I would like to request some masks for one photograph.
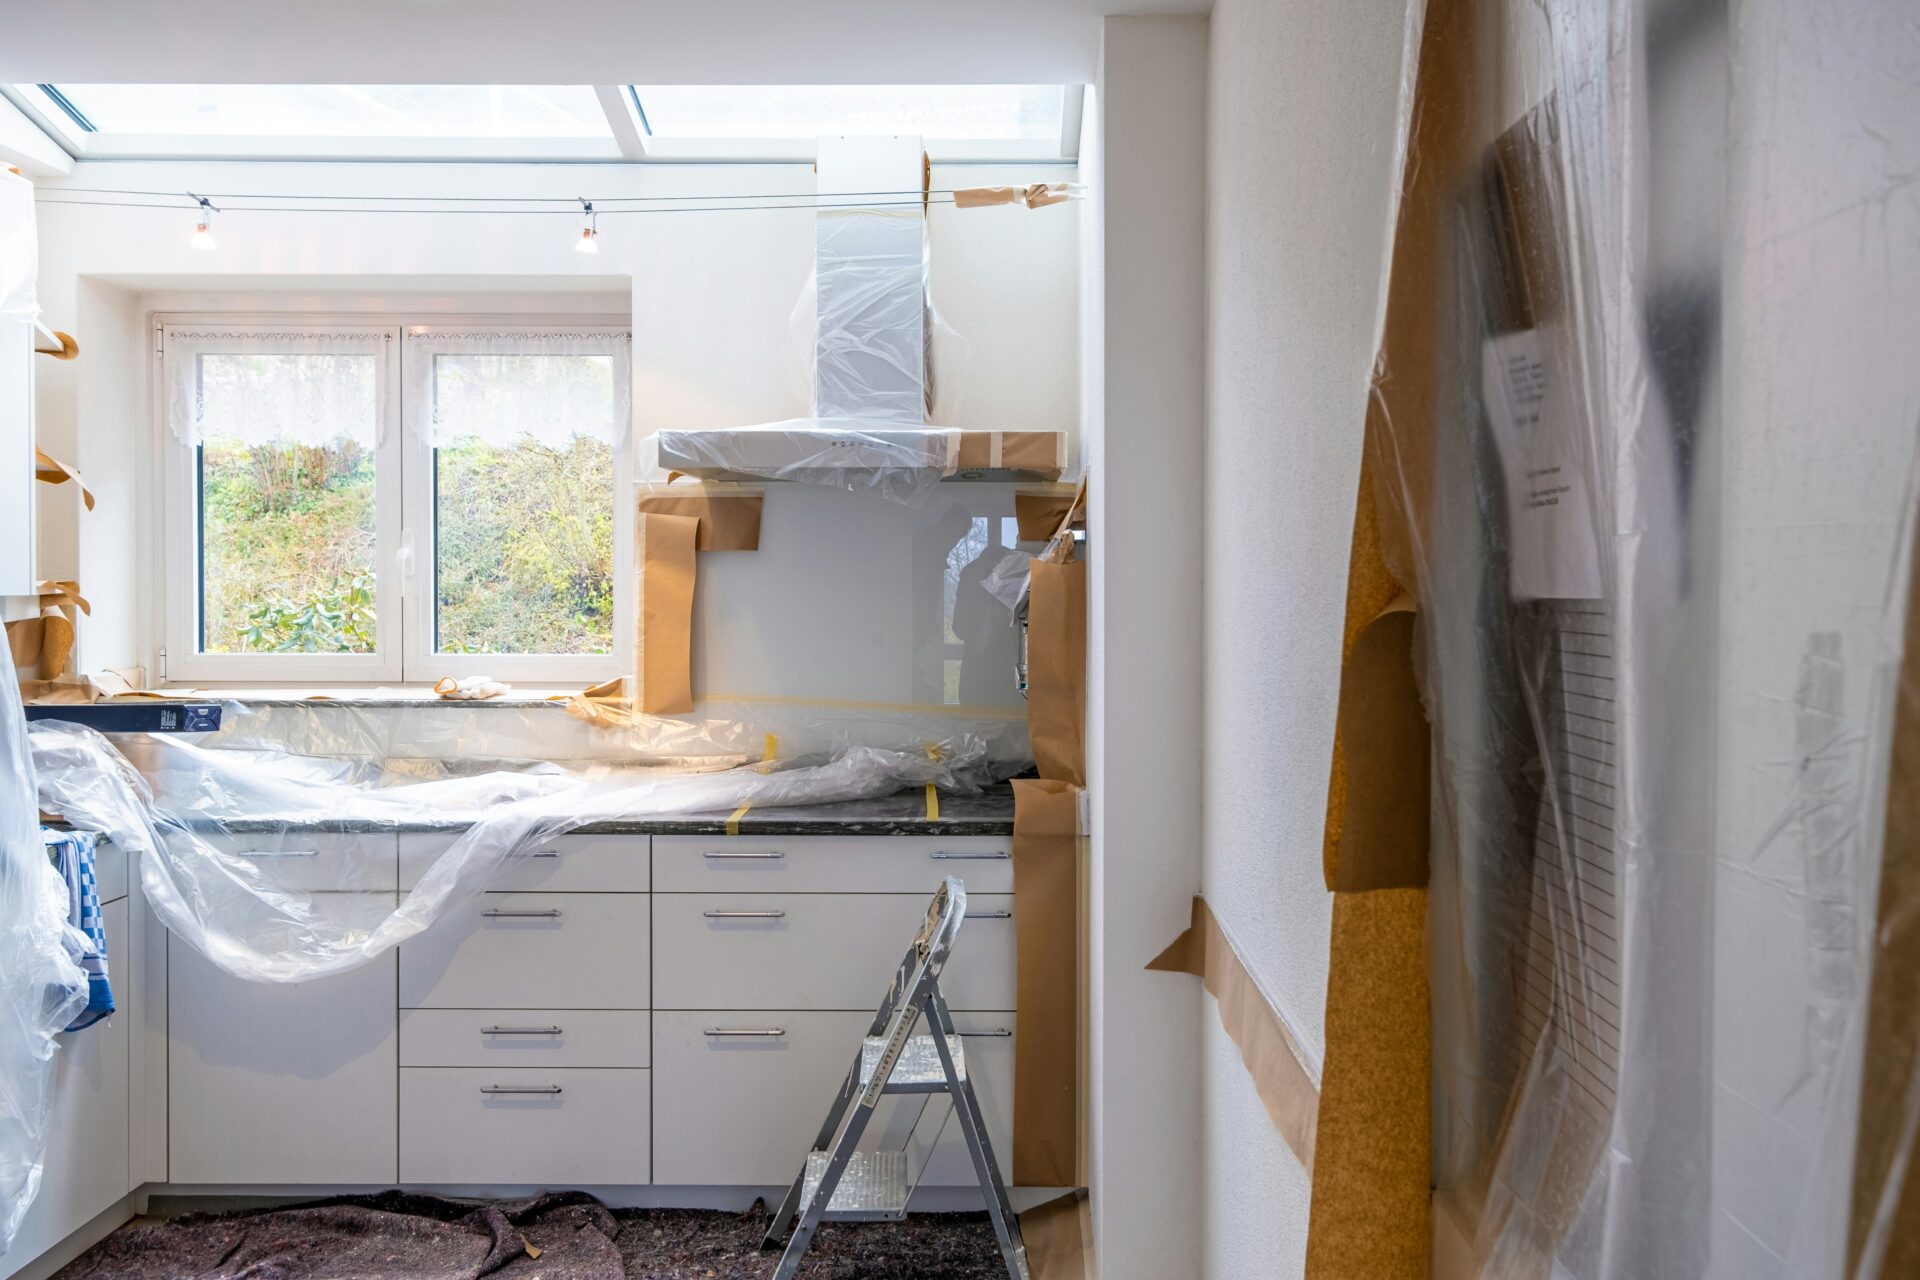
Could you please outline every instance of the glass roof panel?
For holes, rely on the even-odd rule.
[[[804,138],[843,134],[918,134],[926,138],[998,141],[1059,141],[1066,94],[1061,85],[748,86],[635,85],[634,90],[652,135],[665,138]]]
[[[252,137],[515,138],[606,138],[610,134],[596,95],[590,86],[482,85],[64,85],[41,87],[50,107],[79,114],[93,131],[104,134]]]

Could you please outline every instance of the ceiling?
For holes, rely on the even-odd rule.
[[[567,0],[542,5],[515,0],[91,0],[87,3],[34,4],[31,19],[11,22],[0,46],[0,82],[155,83],[471,84],[1089,83],[1097,71],[1100,16],[1111,13],[1207,11],[1211,0],[619,0]]]

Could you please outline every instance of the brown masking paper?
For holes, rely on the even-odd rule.
[[[1920,1275],[1920,1170],[1899,1163],[1909,1148],[1909,1133],[1893,1119],[1906,1113],[1916,1078],[1920,1078],[1920,590],[1909,590],[1903,656],[1894,695],[1894,718],[1874,956],[1866,1028],[1867,1039],[1853,1176],[1847,1275],[1874,1274],[1887,1277]],[[1860,1265],[1868,1252],[1881,1256],[1877,1270]]]
[[[1078,1162],[1078,1000],[1079,996],[1078,875],[1079,787],[1057,779],[1014,779],[1013,857],[1016,901],[1017,1001],[1012,1177],[1017,1186],[1080,1186]]]
[[[699,519],[695,516],[641,513],[636,520],[638,583],[635,633],[638,710],[648,714],[687,714],[694,710],[691,682],[691,629]]]
[[[1082,786],[1086,785],[1085,747],[1087,611],[1087,575],[1085,562],[1052,563],[1043,559],[1032,563],[1028,612],[1028,696],[1029,732],[1037,771],[1044,777]]]
[[[1017,1216],[1032,1280],[1082,1280],[1095,1274],[1090,1251],[1091,1240],[1090,1205],[1086,1191],[1077,1191],[1033,1207]]]
[[[1022,198],[1023,189],[1010,186],[958,188],[952,192],[954,206],[960,208],[984,207],[1019,203]]]
[[[687,516],[697,519],[696,551],[757,551],[763,505],[763,494],[728,494],[690,493],[648,493],[639,498],[638,509],[641,514]]]
[[[1145,967],[1151,971],[1191,974],[1200,978],[1205,989],[1215,997],[1222,1025],[1241,1052],[1242,1059],[1274,1125],[1305,1168],[1314,1168],[1319,1090],[1304,1053],[1223,932],[1203,897],[1193,898],[1189,928]]]
[[[1062,470],[1063,440],[1061,433],[1048,431],[1007,431],[1001,432],[961,431],[959,435],[955,468],[962,471],[994,468],[1034,473],[1056,479]]]
[[[78,488],[85,506],[90,512],[95,506],[95,498],[78,471],[35,447],[35,478],[40,482],[57,485],[71,480]]]
[[[1045,542],[1052,538],[1070,512],[1076,509],[1077,495],[1069,491],[1016,492],[1014,498],[1018,540],[1025,542],[1034,541]],[[1074,528],[1085,528],[1084,512],[1076,514]]]

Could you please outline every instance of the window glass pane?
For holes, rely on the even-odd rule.
[[[1061,85],[807,86],[643,86],[633,86],[652,133],[660,137],[801,138],[843,134],[914,134],[945,140],[1058,140],[1062,126],[1065,90]]]
[[[98,132],[151,135],[493,138],[497,137],[606,138],[610,131],[590,86],[520,85],[303,85],[61,84],[55,88]]]
[[[613,537],[615,360],[605,355],[435,354],[433,385],[435,404],[436,633],[439,652],[509,654],[605,654],[613,648]]]
[[[205,354],[196,357],[203,426],[197,451],[201,554],[201,650],[208,653],[369,653],[375,652],[375,461],[378,415],[377,358],[369,354]]]

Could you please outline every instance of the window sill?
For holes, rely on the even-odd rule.
[[[581,691],[579,686],[515,684],[501,697],[479,700],[446,699],[435,694],[431,685],[263,685],[189,684],[174,682],[157,687],[150,692],[169,699],[200,701],[228,701],[251,704],[338,705],[365,708],[421,706],[426,704],[477,707],[549,707],[564,710],[564,699]]]

